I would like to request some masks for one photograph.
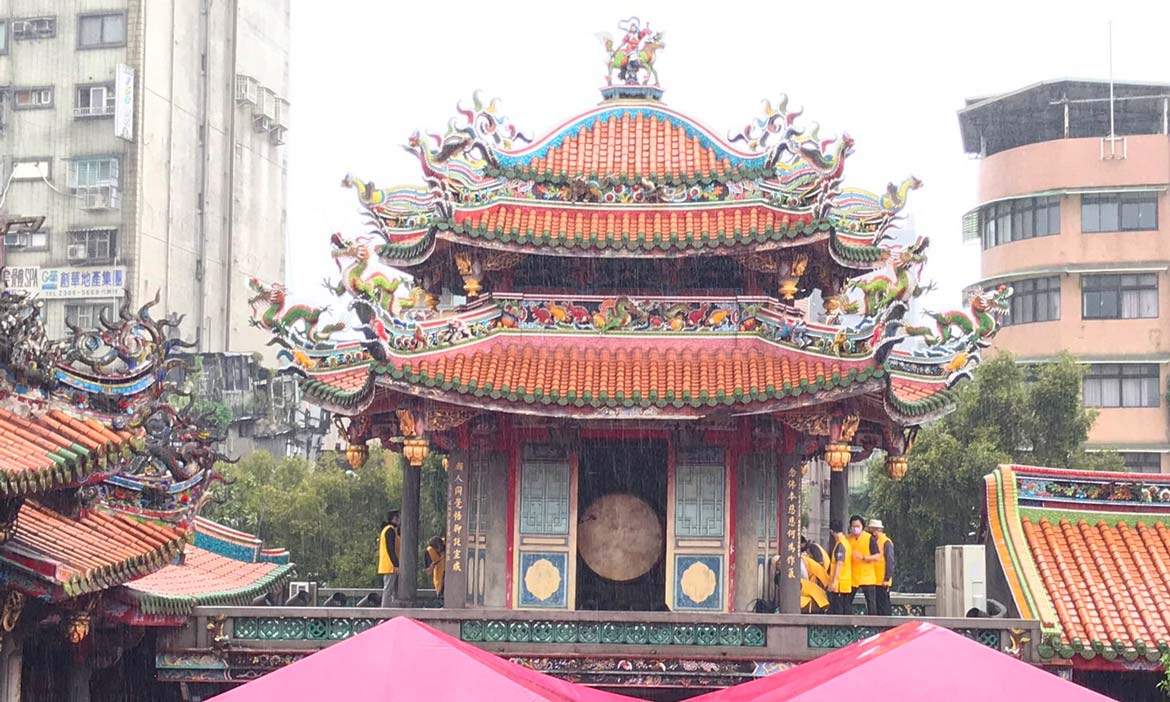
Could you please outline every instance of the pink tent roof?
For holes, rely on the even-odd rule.
[[[926,623],[909,623],[798,666],[764,678],[694,698],[691,702],[802,702],[844,699],[893,700],[900,702],[984,702],[995,699],[1032,700],[1059,700],[1063,702],[1110,702],[1108,698],[945,629]]]
[[[471,699],[510,702],[636,702],[631,698],[596,690],[541,674],[510,662],[405,617],[397,617],[285,667],[214,698],[210,702],[286,702],[332,700],[352,702],[466,702]]]

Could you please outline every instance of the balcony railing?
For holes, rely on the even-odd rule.
[[[199,607],[184,629],[174,632],[161,646],[157,661],[159,680],[236,682],[253,679],[336,642],[352,637],[392,617],[408,616],[473,645],[552,674],[579,679],[594,685],[645,685],[635,675],[674,673],[659,679],[659,684],[716,687],[731,685],[796,664],[908,622],[908,618],[855,616],[566,611],[542,612],[489,609],[468,610],[325,607]],[[1038,622],[1021,620],[927,618],[931,623],[951,629],[975,641],[1028,662],[1038,662],[1036,647],[1042,636]],[[652,666],[646,670],[629,668],[628,661],[636,659]]]
[[[82,106],[76,106],[74,109],[74,117],[81,119],[113,116],[115,113],[115,105],[104,105]]]

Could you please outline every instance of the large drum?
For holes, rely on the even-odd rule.
[[[601,577],[611,581],[624,582],[636,579],[650,571],[659,560],[663,552],[664,540],[662,525],[654,509],[644,500],[629,494],[609,494],[598,499],[588,506],[581,515],[578,531],[578,550],[588,567]]]

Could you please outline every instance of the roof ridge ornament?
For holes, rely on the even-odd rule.
[[[629,99],[661,100],[662,92],[655,66],[657,52],[665,47],[663,32],[651,30],[648,22],[643,24],[638,17],[633,16],[617,22],[623,36],[616,41],[607,31],[597,34],[608,55],[606,63],[607,71],[606,86],[601,90],[604,100]],[[615,70],[619,81],[616,86],[613,81]]]

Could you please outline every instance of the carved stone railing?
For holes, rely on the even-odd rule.
[[[394,616],[408,616],[486,650],[563,677],[598,685],[649,684],[634,674],[654,672],[619,667],[616,662],[634,657],[654,661],[654,670],[677,672],[679,686],[726,686],[787,667],[906,623],[908,618],[848,616],[613,612],[542,612],[499,610],[390,609],[317,607],[199,607],[186,628],[173,634],[160,645],[157,663],[160,680],[242,682],[292,662],[316,650],[358,634]],[[980,643],[1033,663],[1038,661],[1034,642],[1041,640],[1038,622],[1019,620],[921,618],[953,630]]]

